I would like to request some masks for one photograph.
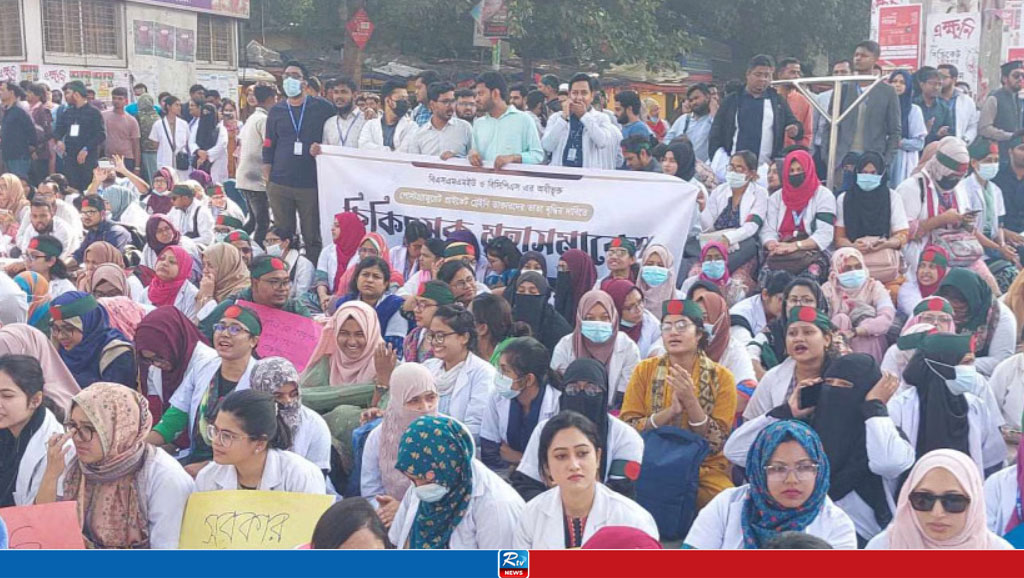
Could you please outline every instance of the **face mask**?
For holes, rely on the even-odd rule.
[[[955,188],[962,178],[955,176],[949,176],[941,179],[937,182],[937,186],[944,191],[949,191]]]
[[[874,174],[869,174],[857,173],[857,186],[864,191],[874,191],[881,183],[882,175]]]
[[[515,380],[497,372],[496,371],[493,382],[495,387],[495,391],[503,398],[509,400],[513,399],[519,395],[521,391],[519,390],[512,389]]]
[[[612,337],[613,331],[611,323],[603,321],[599,321],[583,320],[581,326],[581,332],[583,336],[592,342],[600,344],[606,342]]]
[[[718,280],[724,277],[726,268],[725,261],[720,260],[718,261],[712,261],[702,262],[701,267],[702,271],[707,278]]]
[[[620,321],[620,326],[627,329],[630,329],[636,326],[636,323],[628,321],[624,319]]]
[[[657,287],[662,285],[667,282],[670,274],[669,270],[667,268],[658,266],[643,266],[640,273],[643,281],[652,287]]]
[[[408,113],[409,109],[409,102],[403,99],[395,102],[394,110],[395,114],[399,117],[404,117]]]
[[[290,98],[294,98],[301,94],[302,90],[302,81],[294,78],[289,77],[284,79],[283,84],[283,92]]]
[[[862,269],[845,272],[838,275],[838,281],[844,288],[851,289],[855,289],[861,287],[867,281],[867,271]]]
[[[999,167],[999,163],[984,163],[979,166],[978,173],[981,178],[987,181],[991,180],[997,175]]]
[[[738,189],[744,187],[748,182],[747,174],[745,174],[730,171],[726,173],[726,181],[731,189]]]
[[[703,326],[704,333],[707,335],[709,340],[713,339],[714,331],[714,325],[709,323],[704,323]]]
[[[804,183],[806,179],[806,174],[800,173],[802,174],[795,174],[789,176],[789,181],[792,186],[797,188],[801,187]]]
[[[223,242],[227,238],[228,234],[229,233],[223,232],[215,232],[215,242]]]
[[[971,365],[964,365],[950,366],[933,360],[925,359],[925,362],[934,373],[943,379],[949,391],[954,395],[960,395],[971,392],[975,390],[978,377],[977,371],[975,367]],[[954,370],[955,375],[953,379],[948,379],[945,373],[938,371],[939,367]]]
[[[266,253],[271,256],[277,257],[281,257],[283,253],[281,244],[276,244],[274,245],[268,245],[266,248]]]
[[[420,501],[427,503],[435,503],[441,500],[448,492],[448,488],[436,483],[432,483],[415,487],[415,492]]]

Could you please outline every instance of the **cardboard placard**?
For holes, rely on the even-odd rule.
[[[257,352],[261,358],[276,356],[282,357],[290,361],[300,373],[304,370],[319,340],[323,327],[311,319],[295,314],[241,300],[236,304],[252,309],[259,316],[262,326],[262,331],[257,348]]]
[[[4,508],[0,510],[0,516],[7,527],[10,549],[86,549],[78,518],[76,501],[63,501],[54,503]]]

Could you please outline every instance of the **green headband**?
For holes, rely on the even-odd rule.
[[[921,333],[923,336],[917,348],[927,354],[953,354],[961,357],[974,350],[974,336],[971,334],[964,334],[942,333],[935,332],[933,333]]]
[[[419,289],[418,296],[427,299],[432,299],[440,306],[453,304],[455,300],[454,296],[447,284],[439,281],[430,281],[420,285]]]
[[[970,163],[963,163],[956,160],[942,152],[938,152],[935,157],[938,162],[947,169],[957,172],[966,173]]]
[[[36,237],[31,240],[28,248],[40,251],[49,258],[54,257],[59,257],[63,251],[63,246],[59,240],[50,236],[39,236],[41,237]]]
[[[50,309],[51,318],[56,321],[67,320],[79,317],[94,310],[100,306],[94,295],[88,294],[78,299],[63,305],[52,305]]]
[[[258,279],[264,275],[277,271],[288,271],[288,267],[284,261],[276,257],[271,257],[267,258],[261,258],[254,261],[250,267],[251,278]]]
[[[824,331],[830,331],[834,328],[828,316],[816,308],[812,307],[800,306],[791,308],[788,315],[788,323],[801,322],[812,323]]]
[[[953,310],[950,303],[946,299],[935,296],[934,296],[923,299],[913,310],[914,315],[919,315],[926,312],[933,311],[940,311],[953,316]]]
[[[225,309],[219,321],[225,319],[233,319],[243,324],[253,336],[259,336],[262,330],[262,326],[258,315],[250,309],[239,305],[231,305]]]
[[[926,249],[922,255],[921,261],[929,262],[947,269],[949,268],[948,260],[944,254],[933,249]]]
[[[662,306],[662,319],[670,315],[681,315],[689,318],[702,320],[704,316],[704,310],[699,304],[691,300],[665,300]]]
[[[217,217],[216,224],[218,226],[226,226],[232,229],[241,229],[244,225],[239,219],[226,215],[221,215]]]
[[[630,256],[635,256],[636,252],[636,244],[628,238],[624,236],[619,236],[614,239],[605,246],[606,251],[613,248],[625,248],[628,252]]]
[[[251,239],[249,235],[244,231],[240,230],[236,230],[229,233],[226,239],[229,242],[243,241],[251,244]]]
[[[470,244],[462,242],[455,242],[450,244],[446,247],[443,255],[445,259],[464,256],[475,257],[475,251]]]

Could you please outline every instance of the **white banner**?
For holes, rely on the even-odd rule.
[[[441,239],[457,228],[471,230],[482,244],[497,236],[510,237],[523,252],[533,250],[547,255],[549,275],[554,276],[559,256],[571,248],[581,249],[593,257],[601,275],[605,275],[604,245],[621,233],[635,240],[640,249],[653,242],[667,246],[678,259],[682,254],[696,204],[696,188],[674,177],[650,173],[569,169],[557,167],[510,165],[499,173],[490,168],[475,168],[459,158],[444,162],[436,158],[326,146],[317,161],[322,234],[325,247],[330,244],[333,215],[348,209],[357,212],[369,230],[385,236],[391,248],[401,244],[406,221],[423,220]]]
[[[925,64],[935,67],[941,64],[952,64],[957,67],[961,80],[968,83],[975,94],[978,90],[979,72],[979,57],[981,38],[981,14],[976,13],[929,14],[927,18],[926,39],[927,50]]]

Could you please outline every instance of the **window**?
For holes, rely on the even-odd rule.
[[[198,23],[196,47],[196,62],[229,66],[233,64],[234,56],[234,35],[235,21],[229,18],[212,16],[205,14],[198,14]]]
[[[43,0],[42,7],[44,52],[52,54],[108,57],[115,58],[122,58],[122,33],[120,3],[109,0]]]
[[[0,21],[0,57],[22,58],[24,54],[23,46],[22,27],[21,0],[0,0],[0,14],[4,14]]]

